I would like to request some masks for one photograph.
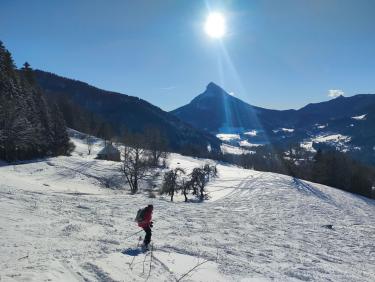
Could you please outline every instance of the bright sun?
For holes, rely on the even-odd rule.
[[[204,29],[207,34],[211,37],[216,38],[220,38],[224,36],[226,31],[226,24],[224,16],[221,13],[217,12],[213,12],[208,15],[208,16],[205,23]]]

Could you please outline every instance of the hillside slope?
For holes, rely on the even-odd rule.
[[[374,276],[375,201],[356,196],[336,189],[303,181],[286,176],[241,169],[223,164],[218,165],[219,177],[209,184],[210,200],[203,203],[170,202],[163,197],[153,199],[147,198],[144,192],[131,196],[125,191],[116,189],[112,190],[104,187],[123,188],[124,184],[119,171],[120,163],[96,160],[86,154],[86,147],[80,139],[72,138],[77,146],[73,156],[52,158],[30,163],[0,166],[0,230],[0,271],[2,281],[140,281],[175,281],[199,263],[207,262],[198,267],[182,281],[274,281],[372,281]],[[150,202],[154,204],[153,257],[137,252],[137,236],[127,237],[139,230],[133,221],[136,211]],[[207,161],[172,154],[169,163],[171,167],[181,166],[188,170]],[[94,146],[95,153],[101,148],[100,139]],[[323,226],[333,224],[333,230]]]
[[[75,105],[87,112],[94,114],[112,125],[117,134],[121,134],[123,130],[129,130],[135,132],[142,132],[145,128],[150,127],[157,128],[166,135],[171,149],[178,150],[182,150],[189,147],[193,147],[203,151],[207,151],[207,145],[210,144],[213,150],[219,150],[220,142],[216,137],[210,134],[194,128],[172,115],[149,103],[139,98],[118,93],[102,90],[82,82],[66,78],[50,73],[37,70],[34,73],[39,84],[46,96],[59,104],[64,100],[69,100]]]

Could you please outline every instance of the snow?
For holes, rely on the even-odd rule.
[[[309,151],[315,153],[316,151],[313,147],[313,142],[311,141],[303,141],[305,142],[300,143],[300,147],[306,150],[307,151]]]
[[[211,144],[208,144],[207,147],[208,152],[211,152],[212,150]]]
[[[350,142],[351,138],[351,137],[339,134],[333,134],[329,135],[319,135],[312,139],[313,142],[320,143],[332,142],[341,143],[345,143]]]
[[[222,144],[221,146],[221,150],[223,154],[232,154],[236,155],[249,154],[253,154],[254,152],[255,151],[250,151],[246,149],[235,146],[234,146],[227,144]]]
[[[16,165],[1,165],[0,170],[0,281],[176,281],[199,263],[203,263],[180,281],[373,281],[375,274],[374,242],[375,238],[375,201],[332,188],[277,174],[243,169],[222,163],[172,154],[168,162],[171,168],[179,166],[189,170],[207,162],[218,165],[219,176],[207,185],[210,199],[202,203],[193,202],[185,203],[178,196],[173,204],[164,197],[148,198],[146,190],[134,195],[129,194],[119,171],[121,163],[93,159],[103,145],[99,139],[94,145],[92,155],[87,157],[87,148],[81,139],[73,138],[77,148],[71,157],[48,158]],[[133,220],[137,209],[149,203],[154,204],[153,252],[144,254],[137,251],[138,234],[128,237],[139,230]],[[331,223],[334,229],[324,228]]]
[[[324,125],[316,124],[314,125],[319,129],[323,129],[327,127],[328,125],[329,124]]]
[[[365,114],[361,115],[352,117],[352,119],[359,120],[365,120],[367,115],[368,114]]]
[[[257,132],[258,134],[257,130],[252,130],[250,131],[242,133],[245,135],[254,136],[252,137],[257,136]]]
[[[240,139],[240,135],[238,134],[228,134],[220,133],[222,134],[217,134],[216,137],[223,141],[229,141],[236,140]]]
[[[279,128],[281,129],[276,129],[272,130],[275,134],[281,131],[285,132],[290,133],[294,132],[294,129],[290,128]]]
[[[245,139],[241,139],[241,138],[240,134],[221,133],[216,135],[219,139],[225,142],[229,142],[231,144],[222,144],[221,147],[221,151],[225,154],[235,154],[239,155],[244,154],[252,154],[255,152],[244,149],[247,148],[260,146],[263,144],[257,144],[251,143],[247,140]],[[251,136],[253,137],[257,135],[257,131],[256,130],[252,130],[250,131],[242,133],[245,135]],[[245,148],[240,148],[243,147]]]
[[[246,140],[243,140],[239,142],[239,145],[242,147],[255,147],[262,146],[262,144],[258,144],[250,143],[250,142]]]
[[[351,140],[351,138],[352,137],[339,134],[320,134],[320,135],[307,139],[300,143],[300,147],[303,148],[308,151],[312,152],[316,152],[316,151],[313,147],[313,143],[325,143],[330,145],[334,147],[338,150],[342,152],[346,152],[353,148],[348,144]]]

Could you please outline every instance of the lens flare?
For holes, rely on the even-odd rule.
[[[226,32],[226,22],[224,17],[221,13],[217,12],[211,12],[208,16],[205,23],[204,29],[207,35],[214,38],[220,38],[224,36]]]

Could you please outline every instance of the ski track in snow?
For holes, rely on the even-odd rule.
[[[324,186],[277,174],[240,169],[233,166],[218,164],[219,176],[209,184],[211,200],[201,203],[183,203],[178,195],[177,202],[170,203],[167,198],[148,199],[145,192],[130,196],[127,191],[105,189],[106,184],[120,189],[123,184],[118,163],[97,160],[85,155],[84,146],[76,139],[77,151],[72,157],[60,157],[22,164],[0,167],[0,281],[175,281],[199,263],[207,261],[181,281],[375,281],[375,201]],[[126,255],[123,250],[136,248],[139,234],[127,239],[129,235],[139,230],[133,220],[137,209],[150,203],[154,203],[153,258],[150,271],[151,254]],[[206,161],[172,154],[169,162],[171,167],[181,166],[189,170]],[[100,144],[96,144],[93,152],[100,150]],[[324,228],[331,223],[334,229]]]

